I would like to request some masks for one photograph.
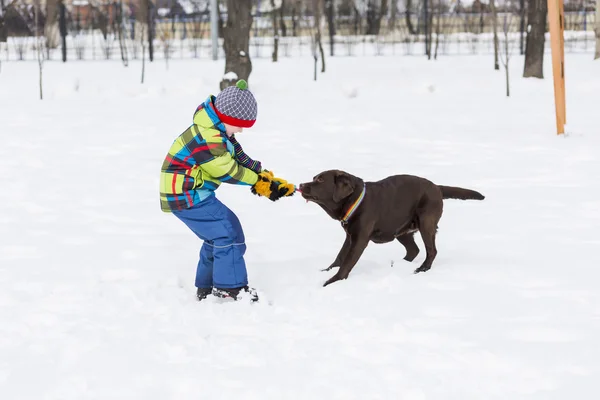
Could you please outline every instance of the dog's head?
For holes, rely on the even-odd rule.
[[[338,220],[342,218],[349,198],[356,192],[362,190],[363,186],[363,180],[341,170],[330,170],[322,172],[314,177],[312,182],[303,183],[299,185],[299,189],[303,198],[319,205],[333,218]]]

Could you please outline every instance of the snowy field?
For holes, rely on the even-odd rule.
[[[297,196],[274,203],[252,195],[247,187],[224,185],[216,195],[238,214],[247,235],[249,280],[264,296],[259,304],[196,302],[194,279],[200,241],[176,218],[159,210],[158,185],[161,162],[173,140],[190,124],[195,107],[217,89],[223,63],[174,61],[147,65],[145,85],[140,85],[140,63],[125,68],[118,62],[45,63],[43,101],[38,100],[36,62],[2,63],[0,87],[0,398],[4,400],[211,399],[360,399],[445,400],[600,399],[600,187],[599,64],[589,55],[566,55],[568,136],[556,137],[550,59],[546,58],[545,80],[521,79],[523,59],[515,56],[511,62],[512,98],[504,96],[504,71],[494,71],[492,56],[443,58],[436,62],[414,57],[375,57],[327,59],[328,72],[312,82],[312,59],[256,60],[250,84],[260,104],[257,125],[238,137],[247,152],[279,175],[297,184],[325,169],[338,168],[374,181],[399,172],[420,175],[440,184],[474,188],[487,196],[484,202],[447,200],[438,235],[438,256],[430,272],[415,275],[411,272],[424,260],[424,250],[412,264],[402,260],[405,250],[398,244],[370,245],[348,279],[323,288],[322,283],[336,271],[319,272],[332,262],[344,240],[343,230],[320,209]]]

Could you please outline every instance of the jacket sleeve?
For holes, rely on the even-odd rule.
[[[238,164],[236,160],[232,158],[229,152],[225,151],[224,153],[201,165],[201,168],[210,175],[222,182],[231,184],[254,185],[258,180],[258,175],[253,171]]]
[[[257,160],[254,160],[247,155],[244,151],[241,145],[237,140],[234,135],[229,138],[229,140],[232,144],[234,148],[235,156],[236,161],[243,166],[259,174],[263,170],[261,162]]]

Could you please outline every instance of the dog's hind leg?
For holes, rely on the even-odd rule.
[[[428,271],[431,267],[434,260],[437,254],[437,250],[435,242],[437,230],[437,225],[441,216],[441,208],[440,206],[439,211],[435,208],[420,213],[419,218],[419,230],[425,246],[426,252],[426,257],[421,266],[414,271],[414,273],[418,273]]]
[[[411,262],[416,258],[420,251],[414,239],[414,232],[404,234],[396,238],[406,249],[406,254],[404,260]]]

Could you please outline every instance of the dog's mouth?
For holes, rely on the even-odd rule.
[[[302,191],[300,191],[301,196],[308,202],[310,201],[315,202],[316,202],[317,198],[309,194]]]

